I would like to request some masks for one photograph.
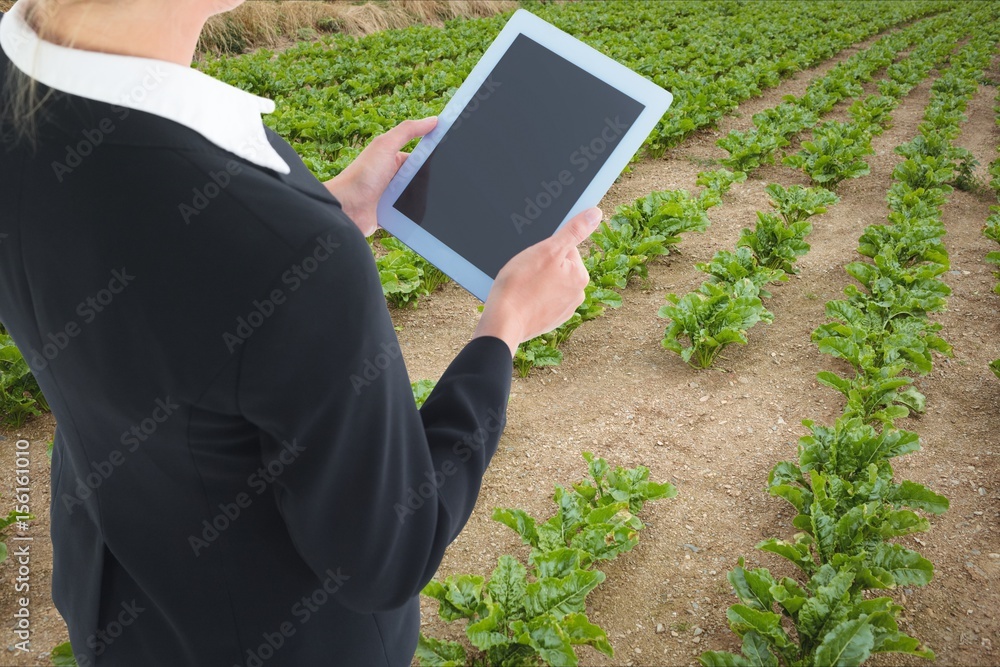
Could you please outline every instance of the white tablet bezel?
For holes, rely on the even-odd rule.
[[[581,212],[598,204],[671,104],[673,95],[647,79],[527,11],[522,9],[516,11],[441,113],[436,128],[422,139],[387,188],[378,203],[377,214],[379,225],[435,266],[484,303],[494,282],[491,277],[395,208],[394,203],[485,82],[517,36],[522,34],[602,80],[645,106],[635,122],[619,141],[580,197],[559,226]]]

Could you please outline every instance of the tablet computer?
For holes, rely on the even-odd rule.
[[[378,224],[484,302],[498,272],[513,255],[550,236],[574,215],[597,205],[671,104],[672,95],[636,73],[525,10],[517,10],[439,116],[437,127],[422,139],[386,189],[378,204]]]

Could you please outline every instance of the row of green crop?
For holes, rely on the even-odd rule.
[[[676,93],[674,104],[645,145],[649,153],[658,155],[697,129],[712,124],[744,100],[779,82],[782,77],[826,59],[850,44],[895,24],[950,7],[955,3],[926,0],[879,7],[857,3],[848,12],[837,2],[791,2],[780,5],[684,2],[665,3],[593,2],[552,6],[528,2],[529,9]],[[450,21],[444,30],[420,25],[361,38],[333,37],[318,44],[302,44],[276,56],[266,51],[236,58],[227,57],[200,63],[201,69],[239,87],[276,99],[279,108],[266,121],[296,146],[308,166],[322,179],[335,175],[355,157],[365,143],[403,119],[438,114],[508,16],[504,15],[486,19]],[[433,291],[445,278],[408,249],[392,249],[376,256],[386,297],[392,305],[416,305],[418,298]]]
[[[421,634],[416,655],[418,662],[426,667],[463,667],[472,664],[484,667],[554,665],[571,667],[580,663],[574,647],[587,645],[611,657],[614,652],[605,632],[586,617],[586,599],[589,593],[606,579],[604,573],[594,568],[600,561],[609,561],[636,546],[643,523],[637,516],[647,501],[676,496],[673,485],[650,482],[647,467],[610,470],[606,461],[584,453],[590,478],[572,485],[571,489],[555,486],[556,515],[541,523],[520,509],[496,509],[492,518],[514,530],[530,548],[527,567],[512,555],[502,555],[488,580],[478,575],[451,575],[443,581],[433,580],[422,593],[438,601],[440,617],[447,622],[464,621],[467,640],[476,651],[471,657],[462,643],[434,639]]]
[[[14,344],[12,339],[4,327],[0,323],[0,425],[8,425],[18,427],[29,417],[38,415],[48,411],[49,407],[24,357]]]
[[[826,312],[833,321],[818,328],[812,337],[822,351],[851,363],[854,378],[821,371],[819,381],[840,391],[848,400],[844,413],[831,428],[805,420],[811,434],[800,440],[798,462],[778,462],[768,477],[769,492],[788,501],[799,512],[792,524],[801,531],[790,541],[768,539],[757,547],[789,559],[806,581],[790,577],[777,578],[764,568],[745,570],[742,560],[728,576],[741,602],[726,612],[731,627],[742,639],[742,655],[711,651],[700,656],[704,666],[794,666],[859,665],[875,652],[901,652],[932,659],[933,653],[899,630],[898,617],[903,608],[888,597],[871,598],[868,592],[930,583],[934,566],[922,556],[890,539],[929,529],[929,522],[913,509],[937,515],[948,508],[946,499],[914,481],[894,482],[891,459],[919,450],[918,434],[894,428],[894,421],[922,408],[925,401],[902,372],[925,374],[931,370],[933,351],[948,354],[951,349],[937,334],[941,327],[927,317],[943,308],[950,288],[937,278],[949,267],[940,217],[958,162],[953,141],[964,118],[963,112],[1000,34],[993,26],[978,32],[934,85],[919,136],[896,150],[907,159],[895,169],[889,195],[889,225],[869,226],[859,240],[859,253],[872,261],[851,263],[844,269],[860,283],[845,289],[847,299],[828,302]],[[783,623],[794,625],[794,633],[787,632]]]
[[[721,163],[732,169],[749,173],[762,164],[772,164],[779,149],[787,145],[794,136],[816,124],[820,118],[842,100],[860,96],[863,91],[861,83],[869,81],[876,70],[888,67],[887,78],[878,85],[886,97],[900,99],[914,85],[926,76],[933,63],[927,58],[911,57],[894,64],[901,52],[914,43],[921,44],[921,50],[927,50],[929,39],[933,37],[932,43],[949,44],[948,37],[939,33],[956,22],[957,10],[944,15],[923,20],[905,29],[882,38],[869,48],[855,54],[829,71],[826,75],[813,80],[801,97],[787,96],[783,103],[753,115],[753,127],[746,131],[733,130],[716,143],[730,154]],[[850,110],[851,115],[878,123],[880,115],[890,113],[893,105],[874,101],[855,103]]]
[[[813,183],[833,187],[847,179],[867,175],[871,171],[864,156],[874,154],[870,140],[889,126],[891,112],[899,105],[899,100],[929,74],[933,67],[947,58],[960,35],[974,23],[976,15],[967,9],[950,13],[946,24],[935,27],[933,38],[925,41],[904,61],[891,65],[887,70],[887,78],[879,83],[880,92],[857,100],[848,110],[851,120],[845,123],[834,121],[825,122],[813,129],[811,141],[803,141],[799,152],[784,157],[782,162],[805,172]]]
[[[891,35],[861,51],[810,84],[802,99],[788,98],[783,104],[754,116],[757,127],[746,134],[734,132],[719,142],[733,152],[725,165],[751,171],[764,162],[773,161],[773,152],[802,130],[816,123],[820,114],[828,112],[838,101],[863,92],[857,82],[869,80],[873,72],[892,63],[900,50],[916,41],[920,44],[905,61],[889,66],[888,77],[879,84],[888,95],[872,95],[853,104],[849,112],[856,121],[849,126],[827,123],[817,129],[817,135],[836,134],[835,141],[819,135],[803,149],[814,153],[802,161],[810,166],[814,179],[833,185],[845,178],[869,173],[866,162],[843,168],[843,147],[852,135],[861,145],[870,146],[870,137],[886,128],[899,97],[908,93],[953,47],[958,36],[973,20],[967,11],[957,10],[923,21]],[[752,287],[725,281],[719,285],[708,283],[700,290],[661,308],[660,315],[672,319],[662,345],[681,354],[691,364],[704,368],[711,364],[716,354],[729,343],[746,343],[746,328],[771,318]],[[664,251],[641,222],[631,225],[636,210],[653,206],[651,200],[662,199],[665,193],[656,193],[618,212],[608,224],[613,228],[593,235],[597,246],[587,262],[595,286],[623,288],[633,273],[645,276],[648,262]],[[810,226],[802,219],[790,224],[770,215],[761,218],[753,231],[746,230],[739,244],[755,248],[770,262],[772,252],[791,252],[793,247],[802,247]],[[590,313],[601,314],[586,303],[580,309],[581,318],[575,318],[558,330],[523,344],[514,361],[523,377],[532,367],[561,364],[562,355],[558,347]],[[733,182],[745,180],[747,172],[722,170],[700,173],[698,183],[707,187],[702,208],[707,211]],[[610,265],[628,269],[614,273],[610,280],[603,275],[609,264],[602,254],[612,240],[615,244]],[[747,144],[747,135],[770,136],[768,150]],[[707,217],[683,231],[702,230],[708,225]],[[616,308],[621,299],[616,294],[602,303]],[[720,263],[740,262],[736,257],[719,256]],[[816,171],[815,164],[832,175],[826,179]],[[803,196],[807,198],[821,196],[814,190]],[[751,268],[744,258],[743,271]],[[622,228],[622,217],[630,219]],[[677,338],[688,338],[687,346]],[[824,158],[826,149],[834,153]],[[754,273],[759,280],[765,274]]]
[[[992,214],[987,219],[984,231],[984,236],[1000,244],[1000,206],[995,206],[990,208]],[[988,173],[991,177],[990,186],[1000,200],[1000,156],[989,165]],[[988,262],[1000,267],[1000,251],[992,251],[985,256]],[[996,124],[1000,127],[1000,91],[996,98],[996,105],[994,109],[996,113]],[[990,363],[992,371],[1000,378],[1000,358]],[[1000,282],[994,288],[995,293],[1000,294]],[[1000,271],[996,271],[995,276],[1000,279]],[[997,150],[1000,151],[1000,145]]]
[[[773,322],[773,314],[764,307],[762,299],[770,296],[763,286],[786,279],[786,274],[795,272],[794,261],[810,249],[804,238],[813,230],[808,218],[838,201],[837,196],[821,187],[806,189],[796,186],[787,190],[774,183],[767,190],[781,216],[758,212],[756,228],[743,230],[735,252],[721,251],[708,263],[697,267],[713,276],[697,290],[682,297],[670,293],[666,298],[670,303],[660,308],[659,316],[670,320],[660,344],[697,368],[708,368],[727,345],[747,343],[747,331],[760,322]],[[908,44],[910,39],[935,34],[934,40],[925,41],[908,57],[904,75],[891,70],[882,86],[890,95],[871,95],[851,106],[854,118],[851,124],[829,122],[815,129],[813,142],[803,142],[803,154],[796,156],[816,180],[828,184],[870,173],[861,153],[871,152],[870,139],[891,124],[891,112],[898,104],[897,96],[904,96],[950,52],[961,33],[973,22],[973,14],[967,14],[961,22],[949,14],[947,24],[933,18],[897,35],[899,44]],[[731,133],[729,165],[751,170],[773,157],[773,153],[792,136],[818,120],[818,113],[829,111],[837,101],[861,91],[852,89],[855,80],[892,61],[897,48],[880,43],[859,54],[856,63],[848,61],[811,85],[801,100],[816,100],[801,106],[793,99],[755,117],[756,128],[745,134]],[[766,142],[746,140],[749,135],[770,137]],[[855,152],[850,160],[844,159],[849,146]],[[860,113],[877,108],[879,113]]]
[[[603,314],[605,307],[618,308],[621,304],[621,295],[616,291],[625,288],[632,276],[647,277],[648,263],[657,257],[668,254],[680,242],[682,233],[704,231],[710,225],[707,210],[721,203],[721,192],[728,188],[734,175],[729,171],[707,173],[701,183],[706,186],[697,197],[685,190],[653,192],[630,205],[619,207],[611,218],[601,224],[591,237],[593,244],[583,259],[590,276],[590,283],[585,290],[585,300],[569,320],[551,332],[527,341],[518,348],[514,361],[520,376],[526,376],[533,367],[549,366],[561,363],[562,355],[560,348],[580,325]]]
[[[779,215],[758,212],[758,221],[754,229],[743,229],[734,252],[724,250],[716,253],[710,262],[696,265],[699,270],[709,274],[709,278],[698,290],[681,297],[669,293],[666,298],[670,303],[660,308],[658,316],[671,320],[662,340],[663,348],[679,354],[684,361],[697,368],[708,368],[725,348],[733,343],[747,344],[747,331],[758,323],[773,321],[773,314],[764,307],[762,300],[771,296],[765,287],[771,283],[787,280],[787,274],[796,272],[795,260],[810,250],[805,238],[813,229],[808,217],[826,211],[826,206],[839,200],[826,189],[796,186],[786,189],[773,183],[766,188]]]
[[[907,20],[951,7],[954,3],[929,1],[893,3],[882,8],[855,2],[847,12],[842,2],[788,2],[777,5],[730,2],[631,3],[626,1],[576,3],[570,6],[526,3],[531,10],[675,93],[675,103],[647,144],[654,151],[676,143],[696,129],[713,123],[743,100],[777,84],[782,77],[826,59],[853,43]],[[303,44],[276,55],[266,50],[240,57],[225,57],[198,64],[203,71],[247,90],[277,100],[278,108],[267,122],[306,154],[306,163],[322,178],[329,178],[345,167],[369,140],[407,118],[438,114],[508,17],[506,13],[492,18],[450,21],[444,29],[421,26],[379,33],[358,39],[342,36],[330,37],[317,44]]]

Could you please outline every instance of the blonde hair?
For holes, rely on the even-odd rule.
[[[33,78],[16,67],[13,63],[9,61],[6,73],[4,110],[0,115],[0,126],[9,125],[15,141],[25,141],[33,146],[36,140],[38,119],[44,110],[44,105],[54,91],[50,90],[44,95],[40,94],[39,83]],[[20,0],[24,5],[24,20],[41,37],[52,37],[48,29],[59,6],[67,2],[81,2],[86,0]],[[63,45],[72,46],[72,42]]]

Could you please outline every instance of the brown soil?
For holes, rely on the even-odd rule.
[[[579,452],[591,451],[618,466],[648,465],[654,479],[676,483],[679,497],[650,504],[642,516],[647,525],[636,550],[603,567],[608,580],[590,596],[589,617],[605,628],[617,652],[614,659],[581,649],[585,665],[689,665],[704,650],[735,650],[739,643],[726,625],[725,610],[735,599],[724,576],[740,555],[782,574],[792,574],[778,558],[753,550],[759,540],[793,535],[790,507],[765,492],[767,472],[778,461],[794,457],[804,418],[830,423],[841,413],[842,397],[814,381],[818,369],[844,369],[817,351],[808,334],[824,320],[823,303],[840,295],[848,280],[842,265],[856,259],[856,240],[866,225],[884,221],[891,171],[899,159],[891,149],[915,135],[930,88],[929,79],[913,90],[896,111],[894,126],[873,141],[872,175],[840,186],[841,203],[813,221],[812,251],[800,260],[801,274],[773,290],[774,324],[755,327],[748,346],[730,350],[713,371],[696,372],[658,345],[665,325],[656,315],[666,293],[694,290],[704,277],[692,265],[734,245],[742,227],[753,225],[755,211],[769,208],[763,186],[771,182],[806,184],[805,176],[782,166],[762,167],[745,183],[735,185],[723,205],[710,211],[713,225],[706,233],[688,235],[675,256],[651,266],[647,283],[628,287],[622,308],[584,325],[564,347],[564,364],[514,380],[506,429],[470,523],[449,550],[438,575],[489,574],[501,554],[527,555],[516,535],[490,519],[494,507],[520,507],[541,518],[552,514],[551,488],[580,479],[585,469]],[[944,276],[955,292],[940,320],[956,354],[953,359],[938,358],[934,372],[917,383],[929,402],[927,414],[900,425],[920,432],[925,449],[900,461],[897,476],[926,484],[951,498],[951,511],[933,520],[931,532],[903,541],[936,563],[936,579],[924,589],[896,591],[896,597],[908,607],[903,627],[936,651],[939,665],[992,665],[1000,663],[991,643],[1000,633],[998,582],[1000,575],[1000,486],[1000,384],[985,365],[1000,354],[1000,332],[991,271],[983,259],[991,244],[980,234],[991,196],[954,192],[944,214],[953,271]],[[437,378],[469,339],[476,324],[478,301],[451,283],[412,310],[392,311],[412,379]],[[618,182],[603,202],[605,212],[656,189],[692,188],[701,164],[725,156],[713,143],[718,135],[790,93],[800,94],[813,74],[826,70],[850,52],[743,105],[741,118],[695,136],[663,160],[640,162]],[[67,637],[48,596],[51,549],[48,543],[45,446],[55,425],[47,416],[21,429],[31,444],[33,464],[32,586],[33,654],[0,653],[1,665],[45,665],[44,653]],[[971,103],[960,144],[972,150],[982,165],[988,164],[1000,139],[992,109],[996,88],[984,87]],[[423,600],[425,634],[459,640],[462,628],[440,622],[433,603]],[[0,611],[10,620],[15,605],[13,564],[1,565]],[[9,498],[13,483],[13,433],[5,433],[2,490]],[[921,665],[923,660],[888,657],[878,664]]]
[[[893,127],[873,141],[872,174],[840,186],[841,202],[815,221],[811,252],[800,261],[801,274],[776,290],[769,306],[776,316],[775,324],[753,329],[748,347],[732,350],[714,371],[696,372],[658,346],[665,324],[655,315],[666,293],[694,290],[704,277],[692,265],[734,245],[742,227],[753,225],[755,211],[769,208],[763,187],[770,182],[807,184],[804,175],[781,166],[761,167],[747,183],[735,185],[724,205],[709,212],[714,224],[705,234],[686,236],[681,256],[651,266],[648,284],[627,288],[622,308],[583,326],[566,345],[564,364],[515,381],[507,429],[470,524],[449,551],[438,577],[465,572],[486,575],[502,553],[526,554],[513,532],[489,519],[494,507],[517,506],[543,518],[552,514],[551,488],[581,478],[584,468],[579,453],[587,449],[617,465],[648,465],[654,478],[678,484],[679,498],[652,504],[642,515],[648,526],[637,549],[603,568],[609,579],[591,596],[590,617],[606,629],[617,653],[613,660],[589,651],[582,659],[586,665],[687,665],[705,650],[736,650],[739,643],[726,625],[725,608],[735,601],[724,575],[742,554],[750,564],[792,575],[779,558],[753,551],[759,540],[793,535],[791,507],[765,494],[767,472],[778,461],[794,457],[803,418],[831,424],[843,408],[840,395],[815,383],[818,369],[844,369],[809,343],[810,332],[824,321],[823,303],[839,296],[849,280],[842,265],[857,259],[856,242],[865,226],[884,222],[892,169],[900,158],[891,150],[916,134],[935,72],[896,109]],[[898,464],[898,476],[926,484],[951,498],[951,511],[933,521],[931,532],[903,541],[935,562],[938,575],[929,587],[895,593],[907,609],[903,627],[935,650],[941,665],[988,665],[1000,663],[991,645],[1000,632],[995,585],[1000,574],[996,475],[1000,450],[1000,386],[986,364],[1000,355],[993,277],[983,258],[990,246],[980,232],[991,197],[955,191],[944,213],[952,270],[945,278],[955,292],[940,320],[955,349],[954,359],[938,359],[934,372],[917,383],[928,399],[928,414],[899,425],[922,434],[924,449]],[[416,311],[396,313],[412,378],[436,378],[470,335],[475,323],[475,301],[451,284]],[[692,188],[701,165],[726,155],[713,144],[720,131],[707,131],[685,143],[665,160],[641,162],[613,188],[603,203],[605,211],[656,189]],[[987,164],[1000,137],[993,123],[994,88],[986,87],[972,101],[960,143]],[[425,634],[459,640],[462,630],[439,621],[434,603],[425,600]],[[792,81],[753,103],[755,111],[774,104],[802,81]],[[875,664],[924,664],[920,659],[879,657]]]

